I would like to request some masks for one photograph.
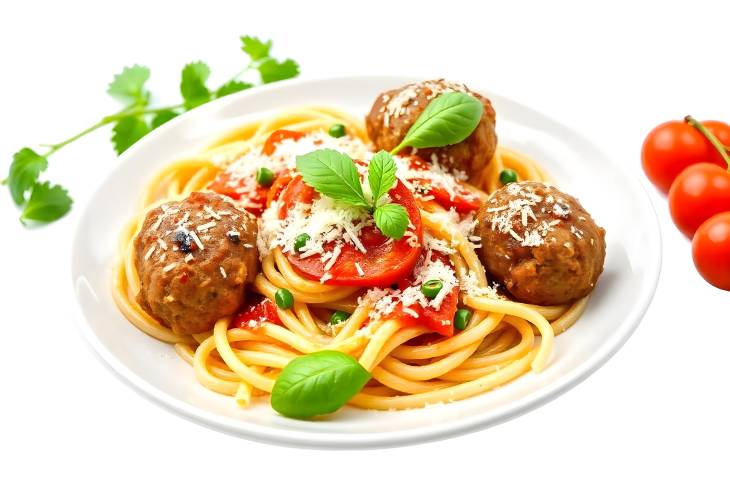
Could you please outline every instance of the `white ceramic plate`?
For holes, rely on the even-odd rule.
[[[218,136],[257,115],[292,106],[312,104],[335,106],[363,116],[378,93],[420,79],[370,76],[314,80],[296,80],[248,90],[198,108],[156,130],[124,153],[89,203],[80,220],[72,253],[72,277],[78,302],[79,320],[84,336],[107,365],[139,393],[186,418],[237,436],[286,445],[338,448],[395,446],[443,438],[494,425],[541,405],[581,382],[616,352],[636,328],[652,298],[660,270],[660,232],[650,201],[637,180],[611,162],[598,148],[577,133],[538,112],[472,85],[491,99],[497,113],[499,142],[528,154],[545,166],[564,190],[576,196],[607,231],[607,262],[584,316],[565,334],[558,338],[550,366],[538,375],[530,373],[503,387],[467,400],[416,410],[381,412],[346,408],[324,421],[311,422],[288,419],[278,415],[263,400],[247,410],[240,410],[230,398],[210,392],[196,382],[192,369],[176,356],[171,346],[152,339],[131,326],[116,308],[111,295],[111,269],[120,230],[134,212],[141,190],[154,172],[176,158],[198,151]]]

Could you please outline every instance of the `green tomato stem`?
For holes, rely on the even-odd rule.
[[[699,131],[704,137],[708,139],[713,146],[719,153],[727,165],[727,170],[730,174],[730,156],[728,156],[728,152],[726,147],[700,122],[691,116],[689,115],[684,118],[685,122]]]

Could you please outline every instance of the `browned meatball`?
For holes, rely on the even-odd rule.
[[[367,133],[377,149],[392,150],[401,142],[409,129],[432,99],[444,93],[455,92],[467,93],[479,99],[484,104],[484,112],[480,122],[472,134],[460,143],[443,147],[417,150],[418,155],[428,161],[432,161],[433,154],[440,165],[450,170],[463,171],[468,177],[472,177],[486,166],[492,158],[497,148],[497,137],[495,131],[496,116],[490,100],[468,89],[465,85],[440,79],[415,83],[379,94],[366,118]],[[408,153],[412,148],[405,148],[403,152]]]
[[[553,187],[537,182],[520,182],[510,184],[493,193],[478,213],[478,234],[481,238],[481,259],[489,273],[502,282],[517,300],[537,305],[554,305],[565,304],[585,296],[591,292],[603,269],[605,257],[605,230],[597,225],[577,200]]]
[[[149,211],[135,242],[135,264],[142,284],[136,299],[145,311],[178,334],[192,334],[210,331],[218,318],[235,313],[244,304],[244,285],[255,280],[258,264],[256,244],[257,226],[254,218],[217,194],[196,192],[180,202],[171,202]]]

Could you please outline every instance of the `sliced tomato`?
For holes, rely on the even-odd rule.
[[[414,186],[418,186],[420,190],[433,196],[435,201],[446,209],[454,208],[458,213],[467,213],[475,211],[479,209],[481,205],[481,199],[470,191],[467,187],[463,186],[460,182],[456,181],[453,195],[444,187],[432,184],[428,179],[416,179],[410,181]],[[409,169],[414,170],[419,170],[426,171],[430,169],[429,164],[421,158],[416,156],[410,157]]]
[[[403,306],[398,304],[390,317],[391,318],[400,320],[403,325],[407,327],[421,325],[428,327],[432,331],[447,337],[453,336],[454,332],[453,320],[457,310],[459,289],[457,285],[444,297],[438,310],[430,307],[423,307],[419,304],[412,305],[408,308],[418,314],[417,318],[403,310]],[[431,257],[432,261],[440,260],[446,265],[453,268],[453,265],[448,257],[439,253],[433,253]],[[413,285],[413,280],[409,279],[399,283],[399,290]]]
[[[233,180],[229,172],[225,171],[220,173],[207,188],[233,199],[242,201],[246,210],[258,217],[271,202],[270,198],[279,194],[291,177],[289,173],[285,171],[274,172],[278,175],[271,187],[266,187],[256,184],[253,178],[256,174],[252,172],[252,178],[244,178]],[[286,139],[298,140],[305,135],[301,132],[282,129],[273,132],[267,139],[262,148],[262,154],[271,155],[275,151],[278,144]],[[246,187],[255,185],[254,190],[250,191],[251,187]]]
[[[266,207],[268,208],[274,201],[278,200],[281,194],[286,187],[291,181],[293,177],[291,173],[282,173],[277,176],[274,182],[268,191],[266,199]]]
[[[229,326],[231,328],[250,329],[254,329],[263,323],[267,322],[279,325],[283,325],[278,315],[276,305],[268,298],[261,297],[258,301],[246,305],[243,310],[234,317]],[[255,322],[255,326],[250,326]]]
[[[419,244],[414,247],[409,244],[407,236],[397,241],[387,238],[375,226],[363,228],[359,237],[367,253],[362,253],[354,246],[350,244],[343,245],[340,254],[335,263],[328,271],[324,270],[325,263],[321,261],[319,254],[301,259],[297,254],[287,253],[287,258],[298,273],[310,279],[320,280],[325,273],[333,276],[325,283],[336,285],[371,286],[388,286],[411,273],[422,251],[422,225],[418,207],[412,194],[399,180],[389,194],[393,202],[402,205],[407,212]],[[299,202],[309,204],[317,193],[300,178],[296,177],[281,194],[280,199],[279,217],[283,219],[294,205]],[[325,245],[325,249],[329,251],[336,246],[334,242]],[[362,275],[357,271],[356,262],[361,267]]]
[[[305,135],[303,132],[288,130],[284,129],[280,129],[273,132],[267,139],[262,148],[262,153],[269,156],[275,152],[277,144],[285,140],[290,139],[297,141]]]

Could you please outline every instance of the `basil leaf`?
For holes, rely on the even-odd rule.
[[[46,158],[37,154],[36,152],[29,148],[24,148],[14,154],[10,168],[7,182],[13,199],[17,206],[21,206],[25,201],[25,195],[27,191],[31,189],[36,182],[41,172],[47,169],[48,163]]]
[[[380,199],[385,194],[396,184],[396,165],[391,155],[385,151],[378,151],[372,158],[369,164],[368,181],[373,197],[373,205],[377,206]]]
[[[278,412],[287,417],[306,419],[319,415],[331,413],[339,409],[358,393],[370,378],[370,373],[352,357],[339,351],[324,350],[293,359],[282,371],[276,381],[271,394],[271,405]]]
[[[386,236],[398,240],[402,238],[407,228],[409,220],[407,212],[403,206],[398,204],[391,203],[375,208],[374,217],[377,228]]]
[[[331,198],[357,206],[369,208],[369,204],[366,200],[363,193],[359,175],[354,163],[350,157],[337,151],[329,149],[321,149],[301,156],[297,156],[296,161],[297,170],[301,173],[304,181],[318,192]]]
[[[70,210],[72,203],[72,199],[68,196],[68,192],[63,187],[46,182],[35,184],[29,200],[24,210],[21,215],[21,222],[26,223],[31,221],[36,222],[52,222],[62,217]]]
[[[468,137],[476,128],[480,121],[484,109],[482,103],[473,96],[460,92],[444,93],[430,102],[410,128],[402,141],[390,154],[395,154],[403,148],[408,146],[418,148],[439,147],[459,143]]]

